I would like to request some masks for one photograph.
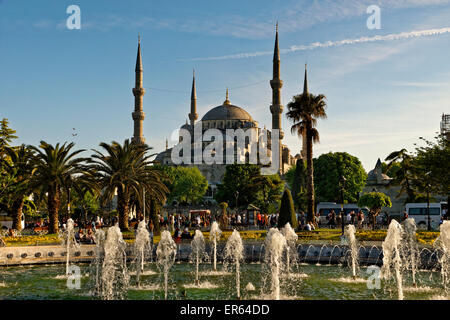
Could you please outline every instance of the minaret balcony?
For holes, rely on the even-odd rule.
[[[145,93],[146,92],[144,88],[133,88],[132,91],[135,97],[136,96],[143,96]]]
[[[283,81],[280,79],[274,79],[270,81],[271,88],[274,89],[281,89],[283,85]]]
[[[144,120],[145,118],[145,113],[141,111],[136,111],[138,112],[133,112],[132,115],[133,120]]]

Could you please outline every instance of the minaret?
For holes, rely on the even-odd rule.
[[[136,62],[135,75],[135,87],[132,91],[135,98],[135,108],[132,114],[132,118],[134,121],[134,135],[132,139],[133,143],[141,144],[145,144],[145,139],[143,135],[143,121],[145,118],[145,114],[143,111],[143,97],[145,93],[145,89],[143,87],[143,70],[141,54],[140,39],[140,35],[138,38],[138,49]]]
[[[279,129],[279,158],[278,160],[279,164],[278,168],[280,173],[283,173],[282,164],[282,141],[284,134],[282,130],[281,121],[281,116],[283,111],[283,107],[281,104],[281,89],[283,85],[283,82],[280,78],[280,58],[278,36],[278,21],[276,27],[276,35],[274,52],[273,63],[273,78],[270,83],[272,90],[272,105],[270,106],[270,110],[272,114],[272,130]]]
[[[301,156],[304,161],[306,161],[306,154],[307,150],[306,139],[306,133],[305,131],[302,135],[302,145]],[[305,64],[305,68],[304,85],[303,94],[304,96],[309,95],[307,77],[307,64]]]
[[[197,102],[196,104],[197,98],[196,94],[195,75],[195,69],[193,72],[193,77],[191,95],[191,109],[189,114],[190,124],[192,128],[194,127],[195,123],[195,122],[198,118],[197,109],[196,111]]]

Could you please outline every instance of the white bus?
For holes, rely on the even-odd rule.
[[[0,215],[0,230],[1,228],[6,229],[4,228],[8,229],[12,228],[13,220],[14,219],[6,214],[8,213],[1,212]],[[21,220],[22,231],[25,227],[25,217],[22,213],[22,222]]]
[[[427,209],[428,203],[407,203],[405,206],[405,210],[407,213],[409,218],[413,218],[415,221],[419,229],[427,229],[428,225],[428,216]],[[432,229],[438,229],[440,222],[442,218],[442,207],[447,203],[430,203],[430,223]]]

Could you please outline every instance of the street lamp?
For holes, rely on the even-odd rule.
[[[429,176],[431,173],[432,172],[428,172],[424,175],[427,177],[426,185],[427,197],[427,220],[428,218],[427,229],[429,231],[431,231],[431,226],[430,209],[430,191],[431,185],[429,181]]]
[[[238,205],[238,201],[239,191],[236,190],[235,194],[236,200],[236,213],[237,211]]]
[[[344,229],[345,225],[344,218],[344,191],[346,180],[346,179],[342,174],[339,180],[339,184],[341,196],[341,219],[342,231],[342,235],[344,235]]]

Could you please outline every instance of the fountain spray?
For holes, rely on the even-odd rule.
[[[163,272],[164,276],[164,286],[165,298],[167,301],[168,291],[168,277],[169,271],[175,261],[177,251],[177,247],[169,231],[166,230],[161,233],[161,238],[156,251],[156,262],[159,269]]]
[[[228,262],[235,265],[236,279],[237,299],[241,299],[240,292],[240,263],[244,258],[244,254],[243,256],[244,249],[243,245],[242,240],[238,231],[234,230],[232,234],[228,239],[224,251],[224,260],[227,267]]]
[[[417,227],[414,218],[408,218],[403,222],[404,236],[403,252],[404,260],[406,267],[411,267],[413,285],[417,287],[416,278],[417,268],[418,252],[418,248],[416,234]]]
[[[386,237],[382,245],[383,251],[383,265],[381,270],[381,274],[384,279],[390,279],[391,275],[391,268],[394,268],[395,272],[395,276],[397,284],[398,296],[398,300],[403,300],[404,296],[403,297],[402,277],[401,273],[402,261],[400,254],[400,249],[403,230],[402,226],[395,220],[392,220],[389,226]]]
[[[444,221],[440,228],[440,234],[438,240],[438,242],[442,251],[442,255],[439,260],[441,267],[441,271],[442,281],[445,291],[449,290],[448,289],[448,285],[450,282],[450,221]]]
[[[265,244],[265,254],[264,265],[270,272],[271,281],[270,290],[272,294],[272,298],[275,300],[280,300],[280,273],[283,268],[283,252],[287,246],[286,238],[282,234],[277,228],[271,228],[268,233],[266,237]]]
[[[123,299],[129,282],[129,277],[126,262],[126,244],[124,240],[118,224],[108,229],[106,240],[104,244],[104,262],[103,260],[100,288],[100,298],[107,300]]]
[[[195,284],[198,285],[199,283],[199,265],[203,259],[206,254],[205,251],[205,242],[204,237],[201,231],[196,229],[194,237],[191,243],[191,250],[192,248],[191,258],[194,262],[196,267],[195,274]]]
[[[144,263],[146,254],[150,249],[150,236],[146,226],[144,219],[143,221],[139,222],[136,234],[136,237],[134,245],[135,264],[136,268],[136,280],[139,287],[140,284],[140,276],[144,269]]]
[[[287,223],[281,231],[281,232],[284,236],[286,240],[287,245],[286,248],[286,268],[288,275],[291,271],[291,266],[297,262],[298,255],[297,248],[297,244],[298,236],[295,232],[293,228],[291,227],[290,223]]]
[[[217,269],[217,242],[220,238],[222,232],[219,227],[219,225],[215,220],[211,225],[210,235],[209,236],[211,242],[212,240],[213,244],[213,270],[216,271]]]
[[[66,247],[66,275],[69,275],[70,249],[72,247],[76,247],[78,246],[77,242],[75,238],[74,222],[70,217],[67,221],[66,226],[66,230],[62,236],[63,239],[63,243]]]
[[[344,234],[347,238],[349,241],[351,256],[352,275],[353,279],[356,279],[356,273],[358,261],[358,255],[359,255],[357,243],[355,235],[356,231],[355,226],[351,224],[350,224],[346,226],[345,225]]]

